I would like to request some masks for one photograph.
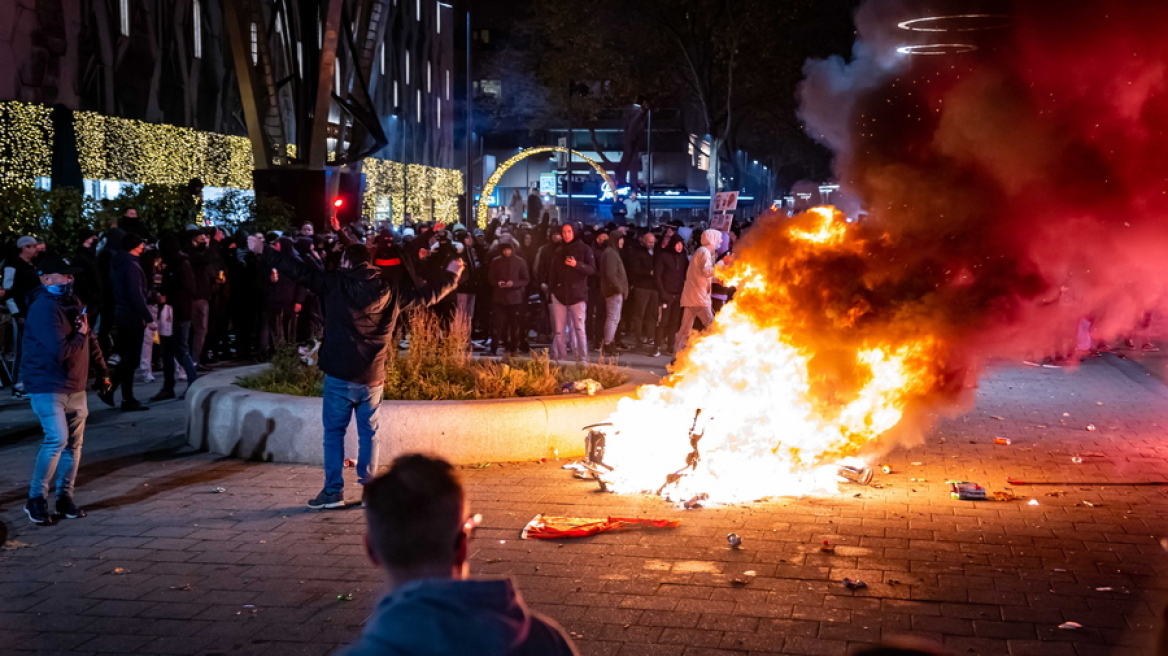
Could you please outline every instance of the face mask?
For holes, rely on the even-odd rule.
[[[72,294],[73,288],[73,282],[46,286],[46,290],[53,295],[60,296]]]

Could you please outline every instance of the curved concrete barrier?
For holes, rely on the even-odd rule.
[[[606,420],[622,397],[633,396],[638,385],[657,383],[659,377],[639,370],[625,369],[630,382],[592,397],[576,394],[559,396],[467,401],[384,401],[378,409],[380,457],[382,464],[403,453],[424,452],[438,455],[457,465],[496,461],[535,460],[546,457],[578,457],[583,455],[582,426]],[[196,448],[249,459],[323,465],[321,399],[266,393],[236,386],[236,379],[257,373],[267,364],[207,374],[196,381],[186,393],[188,442]],[[346,453],[356,457],[356,429],[351,423],[346,435]]]

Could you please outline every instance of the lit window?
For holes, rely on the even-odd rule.
[[[429,61],[427,61],[427,76],[426,89],[427,93],[432,92],[432,63]]]
[[[442,123],[442,103],[441,98],[437,100],[436,114],[436,118],[437,128],[441,129]]]
[[[394,80],[394,100],[393,105],[395,109],[400,108],[400,84],[398,80]]]
[[[416,117],[419,122],[422,120],[422,92],[419,88],[416,93],[417,115]]]
[[[202,54],[201,7],[201,0],[194,0],[193,5],[193,45],[195,58],[201,58]]]
[[[405,82],[408,86],[411,82],[411,55],[409,50],[405,50]]]
[[[452,85],[451,78],[451,72],[449,69],[445,71],[446,83],[446,98],[449,100],[451,96]]]
[[[120,10],[120,31],[123,36],[130,36],[130,13],[129,0],[120,0],[119,6]]]
[[[251,47],[251,57],[254,65],[258,65],[258,51],[259,47],[258,40],[258,28],[256,23],[252,22],[250,25]]]

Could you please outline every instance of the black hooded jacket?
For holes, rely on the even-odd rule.
[[[387,352],[390,342],[395,305],[412,305],[429,306],[442,299],[454,289],[456,282],[454,274],[443,270],[437,283],[416,288],[405,286],[399,291],[382,278],[380,270],[372,264],[364,263],[353,268],[324,271],[291,255],[272,250],[265,252],[265,263],[277,268],[281,276],[294,279],[319,297],[324,308],[325,324],[319,355],[320,368],[327,375],[353,383],[372,386],[380,385],[384,381]]]
[[[596,273],[595,255],[592,247],[583,242],[579,225],[572,223],[574,238],[570,243],[563,243],[556,247],[548,264],[548,282],[551,294],[563,305],[573,305],[588,300],[588,279]],[[568,266],[565,261],[568,256],[576,259],[576,267]]]

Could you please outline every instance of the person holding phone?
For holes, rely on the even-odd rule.
[[[592,248],[579,239],[579,226],[574,223],[566,223],[561,228],[562,242],[555,250],[549,264],[549,287],[551,299],[553,326],[553,340],[550,354],[553,360],[565,360],[569,344],[576,362],[587,360],[587,341],[585,325],[587,312],[588,284],[589,277],[596,274],[595,256]]]
[[[38,266],[40,285],[29,294],[26,328],[23,338],[24,358],[21,364],[23,378],[32,408],[41,423],[44,438],[34,464],[25,511],[34,524],[48,524],[53,520],[47,501],[51,483],[55,483],[57,515],[67,518],[85,517],[86,513],[76,505],[73,498],[88,411],[86,389],[91,360],[97,374],[97,390],[103,401],[112,405],[111,385],[107,367],[89,323],[86,309],[73,292],[73,276],[82,270],[63,258],[52,256]]]

